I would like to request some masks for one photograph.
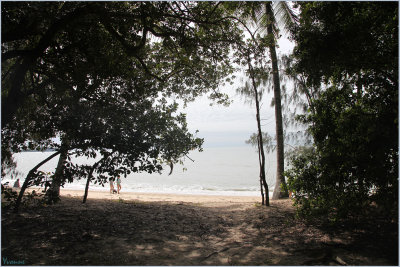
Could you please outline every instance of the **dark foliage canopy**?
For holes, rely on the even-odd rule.
[[[228,57],[230,44],[241,34],[234,23],[223,18],[223,11],[217,3],[207,2],[45,2],[4,2],[2,6],[2,151],[17,152],[26,149],[60,149],[60,144],[54,143],[54,136],[68,141],[68,147],[77,155],[92,157],[100,153],[104,159],[98,168],[100,172],[158,171],[161,167],[160,162],[165,161],[175,162],[193,149],[200,148],[202,141],[187,132],[185,115],[177,113],[177,105],[166,100],[171,96],[188,101],[199,95],[208,93],[211,98],[221,102],[225,101],[225,96],[218,91],[218,87],[233,70]],[[72,163],[65,163],[70,170],[75,169]]]
[[[311,101],[309,111],[298,118],[309,125],[309,129],[314,141],[314,147],[301,151],[292,160],[292,169],[287,172],[291,189],[296,193],[296,202],[303,208],[303,212],[322,211],[324,215],[329,211],[340,217],[361,212],[372,202],[382,206],[390,218],[395,218],[398,207],[398,2],[307,2],[299,4],[300,12],[300,24],[292,29],[293,38],[296,42],[293,56],[295,61],[294,70],[304,76],[307,87],[322,88]]]

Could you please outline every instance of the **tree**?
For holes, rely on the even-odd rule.
[[[123,105],[118,97],[108,99],[104,98],[104,102],[83,112],[88,103],[83,103],[76,102],[76,113],[67,112],[68,116],[60,117],[59,126],[64,137],[58,153],[60,157],[59,164],[52,178],[52,185],[47,194],[49,202],[54,202],[58,197],[59,187],[67,182],[88,177],[92,180],[93,166],[73,164],[73,156],[82,156],[95,159],[99,154],[101,160],[95,165],[97,175],[95,181],[101,184],[105,183],[110,176],[122,175],[126,176],[132,172],[159,172],[163,169],[162,162],[167,161],[174,163],[193,149],[201,149],[202,139],[196,138],[188,132],[184,114],[176,115],[178,104],[168,104],[163,101],[157,104],[152,100],[143,99],[139,102],[127,102]],[[20,193],[21,197],[24,190],[30,185],[39,184],[43,177],[35,171],[41,166],[36,166],[25,180],[23,187]],[[68,118],[73,115],[74,119]]]
[[[110,119],[109,114],[117,115],[111,125],[116,127],[126,113],[130,114],[129,119],[144,118],[142,112],[156,109],[154,120],[170,114],[168,110],[176,110],[161,103],[167,96],[177,95],[188,102],[198,95],[211,92],[210,97],[223,102],[225,96],[218,92],[218,86],[232,70],[228,56],[229,46],[238,36],[237,27],[229,20],[222,19],[223,12],[218,3],[120,2],[79,2],[55,3],[12,2],[2,5],[2,46],[2,144],[6,144],[5,148],[17,152],[28,143],[39,148],[60,147],[49,140],[58,135],[69,144],[70,148],[62,150],[80,149],[89,155],[96,149],[107,148],[101,132],[105,130],[108,138],[118,129],[106,129],[103,122]],[[182,115],[168,120],[184,126],[176,129],[165,121],[161,120],[159,125],[139,125],[148,128],[136,128],[133,136],[148,134],[156,127],[158,133],[165,132],[163,141],[170,145],[158,142],[154,154],[163,147],[163,153],[169,153],[167,159],[174,161],[189,147],[193,147],[192,137],[181,139],[189,143],[175,148],[170,146],[178,142],[174,139],[186,134]],[[135,151],[150,153],[153,146],[139,144]],[[162,107],[158,109],[152,100],[159,99]],[[69,163],[61,159],[60,168]],[[175,130],[173,137],[167,134]],[[108,105],[109,100],[113,100],[113,105]],[[120,104],[125,110],[117,109]],[[129,125],[129,121],[124,121],[125,125]],[[136,140],[144,140],[146,136]],[[111,113],[105,114],[105,109]]]
[[[267,73],[265,63],[268,61],[264,58],[266,46],[265,39],[260,38],[260,36],[254,36],[257,30],[253,33],[247,27],[248,33],[252,36],[244,43],[238,43],[236,52],[235,53],[235,57],[237,58],[236,63],[245,67],[245,74],[250,80],[246,81],[243,87],[236,89],[239,93],[252,101],[254,100],[256,108],[256,118],[258,131],[256,135],[256,144],[259,156],[260,176],[260,185],[262,200],[262,205],[269,206],[269,191],[265,173],[265,161],[263,132],[261,127],[260,106],[260,102],[262,98],[262,90],[265,85],[265,82],[268,81]],[[264,197],[263,187],[266,195]]]
[[[288,194],[285,181],[283,174],[284,170],[284,151],[283,128],[282,114],[281,101],[281,91],[279,77],[279,71],[277,63],[276,46],[273,36],[277,36],[278,32],[276,30],[276,21],[275,16],[273,10],[272,3],[266,3],[265,5],[266,27],[268,36],[272,39],[269,46],[272,67],[274,90],[274,101],[275,111],[276,129],[277,151],[277,176],[274,190],[272,199],[277,199],[283,196],[287,196]],[[281,192],[281,184],[285,187],[284,192]],[[283,4],[285,2],[277,2]]]
[[[373,202],[382,207],[389,219],[397,218],[398,206],[398,29],[398,3],[380,2],[316,2],[299,4],[301,15],[300,24],[292,30],[293,38],[296,42],[294,53],[294,70],[304,75],[306,86],[316,88],[323,88],[311,99],[309,111],[298,119],[309,125],[309,129],[314,141],[313,148],[293,158],[293,167],[287,174],[290,186],[296,193],[296,201],[305,213],[328,212],[336,218],[345,217],[349,214],[360,214]]]
[[[63,93],[67,88],[58,88],[57,82],[68,82],[73,85],[78,79],[88,82],[96,77],[117,77],[126,65],[120,62],[127,62],[136,67],[131,71],[141,71],[146,79],[152,78],[158,81],[158,91],[168,95],[175,93],[186,99],[190,99],[206,92],[213,91],[211,96],[218,98],[222,96],[217,90],[217,86],[231,70],[228,57],[229,45],[238,37],[235,25],[228,20],[221,18],[223,11],[215,3],[125,2],[55,2],[51,3],[17,2],[11,2],[2,4],[2,46],[2,123],[3,127],[8,125],[17,111],[24,103],[29,95],[40,95],[42,88],[52,85]],[[67,77],[54,71],[58,68],[62,70],[69,67],[66,63],[81,64],[85,68],[79,69],[80,77]]]
[[[286,30],[297,21],[297,18],[289,6],[286,2],[248,2],[240,4],[239,9],[241,15],[248,18],[251,17],[258,25],[262,25],[266,31],[266,38],[269,40],[268,45],[271,62],[272,78],[273,82],[275,114],[277,149],[277,173],[275,187],[272,199],[277,199],[288,195],[284,174],[284,143],[281,98],[281,89],[279,75],[278,60],[276,52],[276,44],[279,37],[279,26]]]

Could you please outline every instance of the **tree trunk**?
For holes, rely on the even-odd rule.
[[[10,89],[7,96],[2,97],[1,105],[2,105],[1,111],[2,129],[6,126],[12,121],[15,114],[18,109],[25,98],[25,95],[21,92],[21,88],[27,72],[31,63],[30,59],[26,60],[22,60],[21,64],[17,66],[13,76]]]
[[[88,175],[88,177],[87,182],[85,187],[85,191],[82,203],[85,203],[87,199],[89,186],[90,182],[91,181],[93,177],[93,173],[94,171],[100,163],[106,159],[108,157],[104,157],[95,163],[92,167]],[[110,154],[112,154],[116,151],[114,151]]]
[[[275,113],[276,129],[277,151],[277,173],[275,186],[273,194],[272,199],[277,199],[288,196],[287,189],[283,173],[284,173],[284,151],[283,128],[282,110],[281,101],[281,94],[280,87],[279,72],[276,51],[274,38],[270,38],[273,40],[269,46],[270,55],[272,64],[273,77],[274,95]],[[267,34],[273,37],[273,30],[271,20],[267,26]],[[266,11],[269,17],[273,16],[272,10],[269,2],[266,5]],[[281,183],[285,189],[281,192]]]
[[[260,147],[261,149],[261,157],[262,161],[260,177],[261,183],[264,186],[265,196],[264,196],[263,192],[261,192],[265,200],[265,206],[269,206],[270,205],[269,200],[269,190],[268,185],[266,181],[265,170],[265,158],[263,146],[261,141]]]
[[[82,203],[86,203],[87,198],[88,194],[89,185],[91,180],[92,180],[92,175],[95,168],[93,167],[95,166],[93,166],[88,176],[87,181],[85,188],[85,192],[83,198]]]
[[[259,141],[258,143],[259,149],[260,171],[260,188],[262,199],[262,205],[269,206],[269,190],[268,185],[266,181],[265,170],[265,157],[262,145],[262,141],[261,140],[261,145]],[[264,186],[264,191],[263,189]],[[265,190],[265,195],[264,193]]]
[[[50,204],[57,202],[59,199],[60,191],[60,187],[62,182],[64,178],[63,177],[64,164],[67,159],[69,147],[69,143],[65,138],[62,142],[60,152],[60,156],[54,176],[51,184],[49,188],[46,193],[45,197],[47,198],[47,202]]]
[[[260,111],[259,103],[257,86],[256,85],[255,78],[252,74],[251,77],[255,96],[256,108],[256,115],[258,131],[258,148],[259,154],[260,174],[260,178],[261,182],[264,186],[265,192],[265,205],[269,207],[269,198],[268,187],[265,176],[265,157],[263,145],[262,134],[261,126]],[[262,202],[264,205],[264,196],[263,192],[261,192],[262,196]],[[249,60],[249,69],[252,70],[252,68],[250,64],[250,58]]]
[[[56,156],[61,153],[61,151],[57,151],[57,152],[53,154],[38,164],[32,169],[29,172],[22,186],[16,202],[14,209],[15,212],[18,212],[19,207],[24,193],[28,185],[31,180],[33,175],[37,170],[39,168],[44,164]]]
[[[261,170],[260,172],[260,191],[262,199],[262,205],[263,205],[265,204],[264,197],[263,184],[261,176]]]
[[[261,153],[260,144],[259,140],[257,141],[258,147],[258,152],[259,160],[260,172],[259,176],[260,180],[260,189],[262,200],[262,205],[266,204],[265,203],[264,193],[263,186],[264,186],[263,179],[263,174],[262,176],[263,168],[260,166],[263,166],[262,164],[262,160]],[[265,171],[265,167],[264,167],[264,171]]]

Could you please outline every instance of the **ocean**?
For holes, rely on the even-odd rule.
[[[155,173],[151,174],[145,173],[132,173],[126,177],[121,176],[122,184],[122,191],[135,192],[162,193],[182,194],[211,195],[250,196],[260,196],[259,174],[258,155],[255,148],[248,146],[242,146],[238,147],[222,147],[204,148],[203,152],[191,152],[189,156],[194,162],[185,157],[183,165],[175,164],[172,175],[168,175],[170,170],[169,166],[166,166],[162,174]],[[21,184],[29,171],[36,165],[54,152],[22,152],[14,155],[17,165],[18,175],[13,177],[10,176],[2,177],[2,183],[9,182],[13,184],[16,179],[20,178]],[[266,154],[266,173],[267,181],[271,195],[274,188],[276,171],[276,154]],[[72,189],[85,190],[86,179],[82,180],[78,180],[67,184],[63,188]],[[58,156],[42,166],[39,170],[47,172],[53,172],[57,166]],[[107,183],[104,187],[91,183],[90,190],[108,191],[109,187]],[[94,159],[89,160],[85,158],[82,157],[72,160],[77,163],[93,163]]]

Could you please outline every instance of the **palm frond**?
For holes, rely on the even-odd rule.
[[[280,2],[274,2],[273,7],[274,15],[277,21],[277,25],[286,32],[288,31],[293,24],[295,24],[299,23],[299,19],[294,10],[291,6],[290,3],[282,1],[278,1]]]
[[[271,2],[255,2],[258,4],[252,4],[252,11],[254,14],[254,18],[257,23],[264,26],[266,30],[267,24],[272,24],[272,29],[275,39],[279,39],[279,31],[282,30],[286,33],[293,24],[296,24],[300,21],[292,6],[289,2],[281,1]]]

